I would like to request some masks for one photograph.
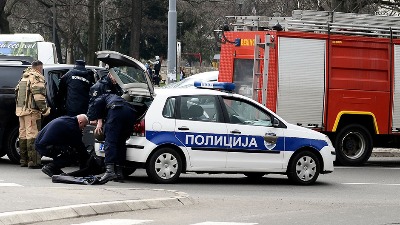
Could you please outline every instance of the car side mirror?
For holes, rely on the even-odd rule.
[[[280,121],[276,118],[274,116],[272,126],[275,127],[279,127]]]

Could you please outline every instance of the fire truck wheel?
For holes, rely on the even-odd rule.
[[[293,156],[288,166],[287,175],[291,182],[295,184],[302,185],[309,185],[314,183],[317,179],[320,173],[320,169],[321,167],[320,162],[317,156],[313,152],[309,151],[303,151],[298,154]]]
[[[338,134],[335,141],[336,155],[336,160],[338,164],[348,166],[360,166],[364,164],[368,160],[371,155],[373,146],[371,134],[364,126],[353,124],[354,125],[349,125],[343,128]]]

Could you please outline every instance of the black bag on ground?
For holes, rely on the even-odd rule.
[[[55,183],[60,183],[75,184],[90,185],[99,184],[99,178],[95,176],[80,177],[76,177],[65,175],[53,175],[52,178],[52,182]]]

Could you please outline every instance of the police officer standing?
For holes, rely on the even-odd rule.
[[[119,96],[123,95],[123,91],[121,88],[118,84],[116,80],[111,74],[112,73],[108,73],[108,74],[103,76],[90,88],[90,92],[89,93],[90,99],[89,104],[92,103],[95,98],[100,95],[108,93],[109,94],[115,94]]]
[[[89,122],[87,116],[84,114],[80,114],[74,117],[66,116],[62,116],[55,119],[48,123],[38,134],[35,144],[37,151],[44,156],[52,158],[53,162],[47,164],[42,168],[42,172],[51,177],[54,175],[59,175],[63,173],[62,168],[67,166],[79,160],[80,165],[84,165],[89,158],[89,155],[82,141],[82,130],[86,127]]]
[[[56,106],[59,114],[63,115],[74,116],[85,113],[87,112],[89,100],[89,92],[90,88],[94,83],[94,76],[93,72],[85,68],[85,61],[81,60],[77,60],[73,69],[69,71],[61,78],[59,86],[59,90],[56,97]]]
[[[20,166],[35,169],[41,168],[41,157],[35,150],[34,143],[37,135],[41,127],[41,115],[46,116],[50,113],[50,109],[47,105],[46,100],[46,94],[45,79],[42,74],[43,68],[43,63],[38,60],[32,62],[32,66],[24,70],[23,74],[15,90],[16,94],[16,114],[19,118],[19,134],[20,160]]]
[[[102,133],[102,122],[105,118],[105,124],[104,128],[105,140],[104,146],[106,171],[104,175],[100,178],[100,183],[104,184],[111,180],[122,181],[124,178],[122,172],[123,166],[126,159],[126,147],[125,142],[130,135],[133,129],[133,126],[137,118],[136,110],[126,100],[119,96],[114,94],[102,94],[95,99],[89,107],[88,114],[89,121],[97,120],[98,122],[95,131],[96,134]]]

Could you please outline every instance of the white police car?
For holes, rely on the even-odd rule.
[[[313,184],[320,174],[329,173],[334,170],[335,150],[327,136],[315,131],[288,123],[277,115],[259,103],[241,95],[230,93],[234,88],[234,83],[197,83],[198,89],[153,89],[147,81],[147,90],[137,91],[138,84],[121,84],[124,89],[129,92],[132,104],[148,109],[135,126],[133,135],[127,140],[127,160],[132,165],[146,169],[148,176],[156,183],[171,183],[176,181],[182,173],[188,172],[229,173],[242,173],[249,177],[261,177],[268,173],[285,174],[296,184]],[[110,73],[131,77],[137,76],[125,72],[130,70],[121,70],[121,66],[129,66],[115,60]],[[99,156],[104,154],[101,150],[102,143],[96,143],[96,151]],[[115,54],[126,62],[131,57]],[[108,63],[113,60],[105,60],[100,57],[99,59]],[[125,71],[124,73],[114,71]]]

